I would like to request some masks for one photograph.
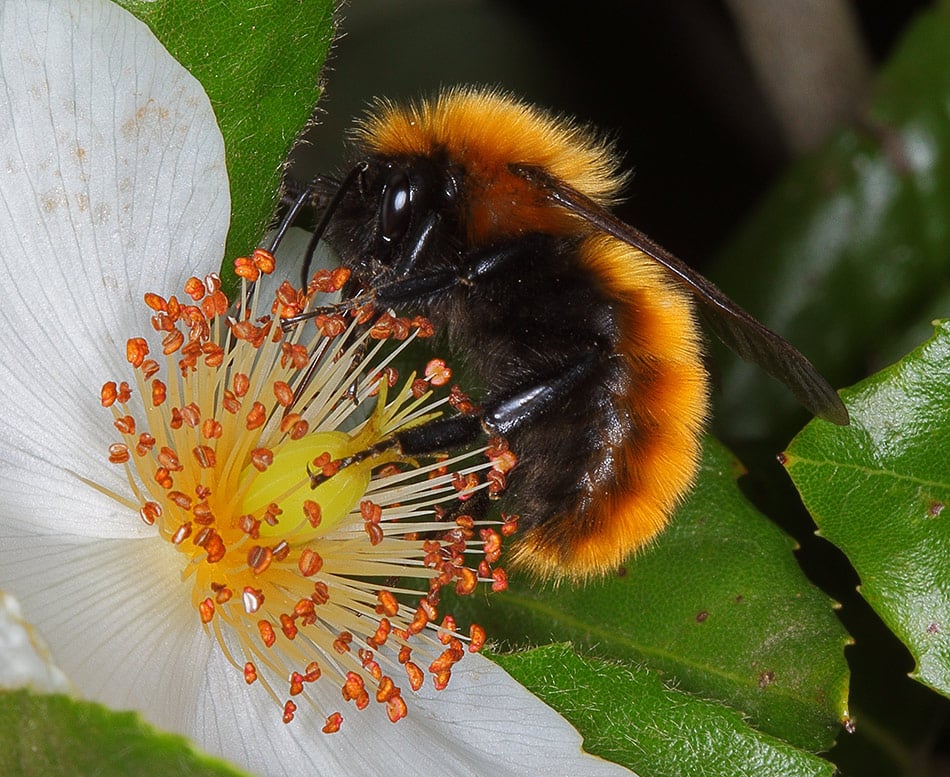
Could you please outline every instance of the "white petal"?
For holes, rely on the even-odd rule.
[[[91,540],[84,538],[37,537],[10,541],[4,547],[4,562],[0,567],[0,586],[15,593],[21,601],[25,617],[45,635],[57,664],[65,671],[80,695],[118,709],[138,709],[152,723],[171,730],[188,730],[193,722],[205,664],[214,641],[205,633],[191,604],[191,585],[181,581],[181,556],[171,545],[159,540]]]
[[[29,687],[38,692],[51,693],[67,693],[72,690],[67,678],[53,661],[46,643],[33,627],[24,620],[19,604],[14,597],[0,590],[0,689],[9,689]]]
[[[0,327],[4,334],[0,341],[0,480],[15,482],[1,493],[3,523],[14,513],[22,524],[82,534],[88,532],[86,521],[70,521],[59,512],[76,497],[76,482],[66,471],[76,472],[118,491],[124,488],[120,470],[102,466],[107,445],[116,438],[108,413],[98,406],[99,387],[108,379],[126,379],[125,342],[128,337],[149,334],[143,292],[178,293],[186,277],[215,270],[221,262],[230,209],[223,143],[207,98],[197,81],[172,59],[145,26],[109,0],[5,0],[0,5]],[[97,529],[101,536],[126,536],[139,528],[99,509]],[[89,502],[76,511],[80,517],[96,506]]]
[[[478,655],[468,655],[454,668],[448,689],[439,693],[427,685],[420,693],[404,692],[409,711],[408,717],[393,725],[375,701],[362,713],[343,701],[333,682],[316,681],[311,687],[317,689],[316,708],[298,698],[296,718],[289,724],[282,724],[280,711],[260,688],[247,687],[238,671],[220,661],[209,665],[207,702],[199,711],[195,739],[205,748],[266,777],[326,774],[366,775],[397,774],[402,776],[444,774],[456,777],[562,775],[593,777],[631,777],[632,771],[582,752],[581,737],[561,716],[537,699],[496,665]],[[330,711],[339,711],[345,716],[341,731],[327,736],[320,731]]]

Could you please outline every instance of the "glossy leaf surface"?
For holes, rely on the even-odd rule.
[[[643,777],[677,777],[688,773],[692,777],[735,777],[740,774],[761,777],[805,777],[834,774],[831,763],[753,729],[737,712],[666,686],[658,674],[641,666],[636,668],[579,656],[567,645],[552,645],[518,654],[495,657],[508,671],[548,703],[560,710],[584,736],[586,750],[630,767]]]
[[[860,592],[911,652],[917,663],[915,678],[946,695],[950,695],[950,468],[950,322],[939,323],[934,337],[906,358],[844,393],[853,420],[849,428],[835,429],[821,422],[811,423],[788,447],[787,467],[818,526],[821,535],[839,547],[853,564],[861,579]]]

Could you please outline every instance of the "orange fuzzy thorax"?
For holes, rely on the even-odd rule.
[[[509,169],[510,164],[538,165],[603,206],[614,202],[624,181],[611,146],[586,127],[566,118],[554,116],[499,91],[458,88],[443,92],[433,100],[403,106],[380,101],[373,112],[357,128],[357,141],[371,152],[387,157],[434,156],[441,152],[447,153],[449,163],[465,169],[465,224],[471,244],[480,245],[488,239],[540,229],[560,234],[578,230],[578,219],[552,203],[533,186]]]

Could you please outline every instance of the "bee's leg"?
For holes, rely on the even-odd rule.
[[[370,447],[342,459],[339,464],[344,467],[364,461],[394,449],[407,456],[418,456],[439,453],[470,445],[485,435],[506,437],[517,430],[523,424],[531,422],[561,404],[591,372],[601,356],[593,350],[588,355],[553,377],[521,388],[502,397],[490,397],[478,413],[462,414],[436,419],[421,425],[395,433]],[[311,487],[315,488],[333,476],[313,471],[310,475]]]
[[[422,249],[411,252],[414,258],[411,270],[396,280],[374,287],[375,302],[381,306],[398,306],[410,303],[417,303],[436,293],[450,290],[459,286],[474,286],[488,276],[503,270],[506,265],[523,259],[526,251],[534,250],[530,235],[512,242],[475,250],[461,257],[458,268],[447,268],[421,272],[413,265]],[[426,230],[426,235],[433,234]]]
[[[588,355],[552,377],[520,388],[501,397],[489,397],[479,412],[472,415],[459,415],[436,419],[425,424],[395,433],[393,437],[402,453],[410,456],[449,450],[472,443],[482,434],[505,437],[518,430],[521,425],[531,422],[561,404],[591,372],[600,359],[600,355],[592,350]]]
[[[415,271],[419,261],[432,245],[434,250],[434,240],[438,235],[442,219],[438,212],[430,212],[422,222],[415,230],[409,243],[411,247],[391,268],[393,277],[400,278],[406,277]]]

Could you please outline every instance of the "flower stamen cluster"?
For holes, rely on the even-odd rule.
[[[464,513],[464,500],[483,488],[496,496],[517,459],[501,441],[427,462],[406,459],[392,441],[398,430],[429,421],[451,406],[472,409],[456,386],[440,400],[433,393],[450,382],[452,372],[441,358],[430,361],[421,377],[400,382],[392,361],[414,339],[432,334],[431,323],[363,309],[311,316],[315,326],[280,326],[308,314],[317,295],[337,293],[348,279],[347,270],[319,271],[305,290],[283,282],[265,306],[261,279],[274,270],[273,255],[260,250],[234,263],[243,288],[236,310],[229,304],[217,275],[187,280],[182,298],[145,295],[156,337],[128,339],[126,357],[134,372],[134,382],[109,382],[102,387],[101,405],[110,408],[121,439],[109,448],[109,461],[125,468],[139,517],[180,553],[182,578],[192,581],[192,604],[198,619],[250,685],[263,685],[289,723],[317,681],[337,683],[343,701],[363,710],[375,699],[394,723],[408,714],[402,688],[421,689],[427,672],[437,690],[447,686],[455,663],[484,644],[485,632],[475,624],[463,635],[450,615],[439,614],[440,591],[446,586],[467,595],[483,583],[497,591],[506,588],[508,578],[499,563],[502,536],[514,532],[515,520],[485,521]],[[344,713],[331,710],[323,731],[339,730]]]

